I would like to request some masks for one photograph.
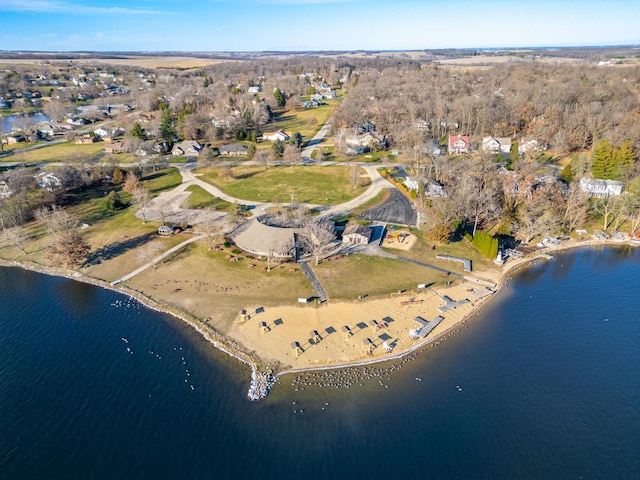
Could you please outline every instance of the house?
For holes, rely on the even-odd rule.
[[[74,142],[74,144],[90,144],[95,142],[99,139],[93,135],[88,134],[84,135],[75,137]]]
[[[78,126],[82,126],[87,125],[91,123],[89,120],[82,118],[66,118],[65,122],[71,125]]]
[[[416,178],[408,176],[404,178],[404,184],[408,191],[416,191],[416,193],[419,189],[419,182]]]
[[[0,198],[8,198],[13,195],[13,191],[11,191],[7,183],[3,181],[0,181]]]
[[[289,135],[283,130],[279,130],[281,131],[270,133],[264,133],[262,137],[263,141],[272,141],[274,142],[278,140],[286,142],[290,139],[290,135]]]
[[[368,227],[359,225],[351,225],[353,226],[348,226],[343,235],[342,238],[343,243],[352,244],[361,244],[365,245],[369,243],[372,234],[372,230]]]
[[[247,90],[248,93],[256,94],[261,92],[262,90],[260,86],[249,86]]]
[[[532,152],[545,150],[545,146],[540,142],[536,139],[532,138],[523,138],[518,145],[518,153],[523,156],[527,152],[532,151]]]
[[[113,141],[115,137],[119,136],[124,135],[125,132],[123,128],[118,128],[110,129],[101,127],[93,131],[95,136],[99,137],[103,141],[108,142]]]
[[[166,225],[161,225],[158,229],[158,234],[164,236],[169,236],[174,234],[174,228],[170,226]]]
[[[592,197],[601,197],[618,196],[622,194],[623,184],[622,182],[613,180],[602,180],[598,179],[580,178],[580,186],[582,190]]]
[[[387,141],[385,137],[376,136],[370,133],[363,135],[350,135],[345,138],[346,147],[344,152],[348,155],[358,155],[372,150],[386,148],[387,144]]]
[[[469,141],[469,137],[465,135],[450,135],[448,142],[448,153],[458,155],[468,153],[470,146]]]
[[[316,108],[320,105],[317,101],[313,100],[309,100],[309,101],[302,102],[302,104],[304,107],[305,108]]]
[[[3,138],[3,142],[7,144],[15,144],[27,141],[24,135],[15,133],[10,135]]]
[[[219,154],[223,156],[246,156],[248,151],[248,147],[244,145],[238,144],[227,144],[229,145],[224,145],[218,148]]]
[[[495,137],[487,136],[482,139],[482,147],[483,151],[494,154],[509,154],[511,147],[511,139],[507,137]]]
[[[125,153],[126,152],[126,148],[124,146],[123,142],[112,142],[114,143],[106,144],[103,148],[104,152],[111,154]]]
[[[443,187],[440,183],[433,179],[429,178],[424,181],[424,195],[427,197],[438,197],[443,195]]]
[[[0,109],[9,109],[10,107],[10,105],[4,98],[0,97]]]
[[[176,144],[175,144],[171,152],[172,155],[177,156],[197,156],[203,147],[200,143],[194,140],[185,140]]]
[[[34,176],[35,179],[38,186],[42,189],[50,190],[51,191],[56,188],[60,188],[62,185],[62,180],[52,172],[41,172]]]

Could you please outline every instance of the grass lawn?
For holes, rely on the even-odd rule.
[[[225,258],[229,251],[208,251],[204,242],[197,242],[190,245],[173,258],[161,263],[156,270],[149,269],[128,281],[126,285],[146,293],[156,300],[183,310],[187,310],[200,317],[208,317],[212,319],[210,325],[220,332],[224,332],[236,316],[239,310],[248,304],[270,306],[296,303],[298,297],[309,297],[315,294],[299,266],[292,263],[283,264],[282,268],[267,272],[261,269],[264,263],[240,256],[240,260],[232,262]],[[254,269],[248,266],[255,265]]]
[[[90,158],[94,157],[103,151],[103,144],[99,142],[83,145],[78,145],[66,142],[65,143],[43,146],[43,147],[27,151],[23,149],[14,149],[14,156],[5,157],[4,161],[23,162],[63,162],[75,159],[79,157],[86,157]]]
[[[155,173],[148,174],[140,180],[142,184],[153,196],[156,196],[164,191],[171,190],[180,185],[182,181],[182,177],[177,168],[170,167],[157,170]]]
[[[265,131],[273,131],[284,130],[290,135],[297,131],[301,133],[306,141],[311,139],[327,121],[340,101],[338,100],[325,100],[327,104],[316,108],[306,109],[286,110],[280,109],[274,111],[274,120],[263,127]]]
[[[254,201],[289,202],[292,194],[295,202],[326,205],[340,204],[358,196],[366,190],[369,184],[353,189],[350,179],[350,168],[342,166],[321,167],[315,166],[298,166],[294,167],[284,166],[273,167],[266,169],[260,166],[237,166],[232,168],[232,177],[227,179],[220,177],[221,169],[213,167],[198,170],[202,175],[201,179],[214,185],[233,197]]]
[[[436,245],[436,250],[431,250],[431,246],[435,243],[429,241],[426,237],[426,233],[414,228],[410,231],[417,236],[417,241],[409,251],[399,251],[395,249],[384,248],[384,250],[394,254],[420,261],[444,268],[450,271],[462,274],[467,274],[463,269],[463,265],[459,262],[437,259],[435,254],[443,254],[472,260],[472,270],[471,275],[477,271],[489,270],[494,271],[496,267],[493,262],[485,257],[472,245],[463,239],[459,241],[441,245]]]
[[[187,201],[187,208],[198,209],[204,209],[206,208],[223,211],[228,211],[232,205],[231,203],[216,197],[211,194],[198,185],[191,185],[185,190],[192,192]]]
[[[320,265],[312,267],[322,285],[331,299],[354,300],[360,295],[367,295],[372,297],[388,295],[399,290],[410,290],[415,289],[417,284],[434,282],[443,285],[447,279],[442,274],[428,268],[388,258],[354,254],[336,260],[326,261]]]

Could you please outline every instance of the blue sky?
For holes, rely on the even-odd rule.
[[[361,50],[457,48],[496,48],[505,47],[640,44],[640,0],[421,0],[200,0],[0,0],[0,50],[35,50],[58,51],[92,50],[101,51],[180,51]]]

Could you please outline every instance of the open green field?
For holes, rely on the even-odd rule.
[[[205,209],[205,208],[223,211],[229,211],[233,207],[231,203],[216,197],[197,185],[192,185],[186,188],[186,191],[192,192],[187,201],[187,208],[198,209]]]
[[[23,148],[14,148],[14,155],[3,158],[3,161],[31,163],[32,162],[64,162],[92,158],[103,152],[103,144],[99,142],[83,145],[78,145],[66,142],[58,144],[47,145],[31,150],[26,150]]]
[[[253,201],[259,201],[279,203],[289,203],[292,194],[295,202],[325,205],[333,205],[342,203],[356,197],[365,191],[369,184],[353,189],[350,179],[350,168],[342,166],[319,167],[315,166],[280,166],[267,169],[260,166],[236,166],[231,168],[232,175],[229,179],[221,176],[222,169],[214,167],[199,169],[197,173],[203,173],[201,179],[214,185],[233,197]]]
[[[416,285],[422,283],[429,283],[444,284],[446,277],[434,270],[394,259],[357,254],[353,254],[336,260],[326,261],[319,265],[312,267],[322,285],[331,299],[354,300],[360,295],[367,295],[372,297],[388,295],[399,290],[408,290],[415,289]]]
[[[265,131],[273,131],[284,130],[291,135],[297,131],[301,133],[306,140],[312,138],[327,121],[340,101],[338,100],[324,100],[327,104],[315,108],[307,109],[303,108],[292,110],[274,110],[274,120],[263,127]]]

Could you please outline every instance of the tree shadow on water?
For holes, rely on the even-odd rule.
[[[143,245],[151,240],[156,236],[154,232],[150,232],[136,237],[126,239],[122,241],[108,244],[90,253],[85,265],[89,266],[93,265],[97,265],[104,261],[112,259],[126,252],[131,249],[136,248]]]

